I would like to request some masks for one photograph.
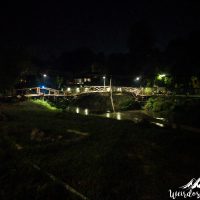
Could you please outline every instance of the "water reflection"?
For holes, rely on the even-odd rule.
[[[167,120],[165,118],[157,117],[155,118],[162,121],[163,121]]]
[[[155,122],[151,122],[154,124],[161,127],[164,127],[164,124],[159,123]]]
[[[117,113],[116,118],[117,116],[117,120],[121,120],[121,113]]]
[[[70,106],[65,109],[69,112],[71,112],[79,114],[86,115],[100,116],[106,118],[112,118],[118,120],[130,120],[134,122],[134,123],[138,123],[143,122],[141,121],[145,119],[147,120],[151,123],[152,123],[160,127],[165,127],[164,121],[166,121],[166,119],[164,118],[155,118],[153,119],[157,119],[157,121],[152,120],[153,118],[149,118],[140,111],[130,111],[118,112],[114,113],[107,111],[106,113],[97,115],[99,114],[92,113],[92,111],[86,108],[84,109],[77,107],[70,107]],[[158,121],[159,120],[161,121]]]
[[[88,109],[85,109],[84,112],[85,115],[88,115],[89,113]]]
[[[136,124],[137,123],[141,122],[141,119],[137,118],[139,117],[134,117],[133,120]]]
[[[77,106],[76,111],[76,113],[79,114],[80,112],[80,110]]]
[[[76,88],[76,92],[79,93],[80,92],[80,88]]]
[[[110,118],[110,113],[106,113],[106,117],[109,118]]]

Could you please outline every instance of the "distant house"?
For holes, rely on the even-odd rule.
[[[80,85],[89,83],[93,80],[92,79],[91,77],[83,77],[79,78],[74,78],[74,84]]]

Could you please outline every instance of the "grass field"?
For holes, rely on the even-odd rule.
[[[199,158],[200,147],[199,143],[200,139],[200,135],[193,133],[155,127],[147,124],[135,124],[130,121],[120,121],[91,116],[86,116],[63,112],[60,110],[47,108],[43,105],[38,105],[31,102],[25,102],[16,104],[0,104],[0,200],[17,199],[37,200],[54,199],[81,199],[81,197],[65,188],[64,184],[69,185],[89,199],[96,200],[104,200],[155,199],[169,199],[169,189],[177,189],[193,178],[199,178],[200,161]],[[50,175],[55,175],[55,179]]]

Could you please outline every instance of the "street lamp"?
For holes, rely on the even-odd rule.
[[[141,87],[141,84],[140,86],[141,82],[141,76],[137,76],[135,79],[136,85]]]
[[[159,74],[158,77],[159,80],[162,80],[162,78],[166,77],[166,74]]]
[[[46,84],[46,82],[47,74],[42,74],[43,78],[43,83]]]
[[[105,86],[106,76],[103,76],[104,88],[104,92],[105,90]]]
[[[140,81],[141,77],[140,78],[139,76],[135,78],[135,81]]]

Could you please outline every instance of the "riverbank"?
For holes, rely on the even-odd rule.
[[[108,92],[103,93],[99,93],[95,93],[81,94],[76,96],[70,97],[55,98],[47,99],[51,105],[56,106],[54,107],[65,109],[69,107],[78,107],[81,109],[89,109],[91,112],[96,113],[104,113],[109,111],[111,112],[113,111],[113,107],[111,102],[110,93]],[[131,94],[127,93],[122,93],[114,92],[112,96],[113,98],[113,102],[115,111],[122,111],[141,108],[140,104],[139,104]]]
[[[199,120],[200,116],[200,100],[199,98],[195,99],[188,97],[167,96],[165,97],[153,97],[149,99],[144,107],[146,111],[147,111],[153,116],[166,118],[170,124],[176,124],[186,126],[190,126],[195,128],[200,128]]]
[[[66,189],[61,183],[65,183],[73,188],[77,191],[90,199],[100,200],[105,199],[111,200],[112,199],[168,199],[168,192],[169,188],[175,188],[186,183],[190,179],[198,175],[200,163],[198,153],[200,149],[198,142],[200,136],[189,131],[173,130],[165,128],[160,128],[146,124],[136,124],[130,121],[125,121],[109,119],[86,115],[82,115],[64,112],[58,109],[54,110],[49,109],[43,105],[35,104],[31,102],[23,102],[15,104],[1,104],[0,108],[2,117],[0,120],[0,173],[1,191],[0,195],[1,199],[67,199],[75,200],[80,198],[76,194]],[[50,174],[56,177],[54,181],[46,175]]]

